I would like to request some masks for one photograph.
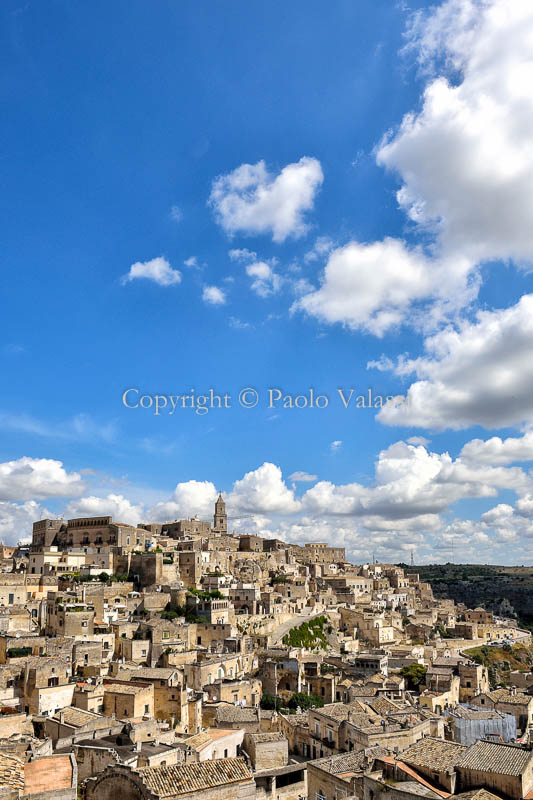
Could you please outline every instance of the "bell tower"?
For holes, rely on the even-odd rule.
[[[220,534],[227,534],[227,521],[226,506],[221,494],[219,493],[215,506],[213,529],[214,532]]]

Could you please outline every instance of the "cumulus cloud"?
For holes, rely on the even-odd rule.
[[[273,463],[265,462],[262,466],[245,474],[243,478],[234,483],[233,489],[228,498],[227,502],[239,512],[247,512],[263,514],[277,513],[282,514],[288,514],[298,511],[301,503],[295,499],[293,491],[288,488],[283,480],[281,468]]]
[[[265,260],[258,259],[256,252],[244,248],[240,249],[233,249],[229,251],[230,260],[246,264],[245,270],[248,277],[251,278],[251,289],[261,297],[266,298],[276,293],[280,290],[282,283],[282,279],[275,271],[275,267],[278,262],[276,258]]]
[[[418,48],[422,61],[438,60],[460,77],[455,83],[441,74],[431,79],[426,87],[420,112],[406,114],[398,132],[386,137],[378,151],[378,163],[396,171],[403,183],[397,195],[399,204],[413,222],[436,233],[440,246],[450,252],[463,253],[475,260],[512,258],[518,261],[530,261],[533,255],[533,154],[530,138],[533,121],[533,99],[530,89],[533,79],[533,10],[528,0],[449,0],[427,15],[419,15],[412,31],[412,45]]]
[[[382,241],[365,244],[353,241],[331,253],[325,269],[321,286],[316,290],[306,294],[293,304],[293,310],[300,310],[327,323],[341,323],[352,329],[363,329],[380,337],[392,327],[402,324],[408,314],[413,315],[412,306],[416,301],[439,300],[440,306],[434,306],[432,313],[435,318],[443,316],[446,310],[463,306],[475,296],[477,285],[469,276],[472,264],[463,258],[445,259],[429,259],[420,247],[409,247],[401,240],[387,238]],[[427,324],[429,311],[425,308],[419,315],[421,324]]]
[[[208,518],[212,517],[218,493],[213,483],[206,481],[190,480],[178,483],[168,501],[156,504],[148,513],[148,517],[163,522],[197,515],[202,518]]]
[[[397,442],[380,453],[376,465],[374,486],[367,486],[357,483],[338,485],[322,480],[305,493],[302,499],[303,508],[312,514],[331,515],[349,515],[364,518],[369,527],[401,527],[401,520],[417,520],[422,527],[439,527],[438,515],[460,499],[470,497],[493,497],[503,488],[519,491],[527,486],[527,477],[520,468],[511,468],[470,465],[459,458],[454,461],[448,453],[439,454],[427,451],[425,447],[409,445],[403,442]]]
[[[225,304],[227,299],[226,294],[223,290],[216,286],[205,286],[203,290],[202,297],[203,301],[208,304],[215,305],[221,305]]]
[[[461,452],[461,457],[465,460],[480,464],[495,464],[504,465],[524,461],[533,461],[533,431],[528,431],[521,437],[509,437],[505,439],[496,436],[484,441],[480,439],[474,439],[464,445]]]
[[[126,524],[135,525],[142,521],[144,512],[142,505],[135,505],[122,495],[111,493],[105,496],[87,496],[71,502],[67,505],[64,513],[67,518],[73,518],[95,516],[111,516],[115,522],[121,522]]]
[[[137,262],[131,265],[128,273],[122,277],[121,282],[124,285],[134,280],[141,279],[151,280],[161,286],[166,287],[181,283],[181,275],[180,271],[172,268],[166,258],[161,256],[145,262]]]
[[[214,211],[216,220],[228,234],[242,233],[252,235],[271,233],[274,241],[280,243],[289,237],[298,238],[305,234],[308,228],[304,214],[313,208],[315,197],[323,181],[323,175],[320,162],[314,158],[302,157],[299,162],[286,165],[277,176],[269,172],[263,160],[254,165],[244,164],[228,174],[220,176],[213,182],[209,202]]]
[[[401,184],[397,194],[398,204],[424,242],[424,247],[413,247],[402,240],[389,238],[371,243],[352,242],[331,252],[319,287],[300,298],[292,307],[329,324],[338,323],[380,336],[393,327],[406,323],[432,330],[477,298],[480,263],[501,258],[529,268],[533,259],[533,155],[530,132],[533,126],[533,96],[530,90],[533,79],[533,8],[527,0],[449,0],[417,16],[411,30],[410,48],[418,53],[419,62],[437,71],[426,70],[426,83],[420,110],[407,113],[397,131],[388,132],[377,149],[377,163],[397,174]]]
[[[27,457],[23,457],[17,460],[0,463],[0,500],[15,501],[21,501],[54,497],[63,497],[76,496],[83,492],[84,484],[79,473],[66,471],[61,461],[49,459],[38,459]]]
[[[21,541],[26,541],[31,538],[33,521],[48,517],[51,513],[34,501],[29,500],[21,504],[5,502],[0,502],[0,541],[5,544],[10,545],[14,545]]]
[[[258,261],[246,266],[246,273],[252,279],[251,286],[252,290],[261,297],[266,298],[279,291],[281,284],[281,279],[274,271],[271,265],[264,261]]]
[[[504,310],[480,311],[473,322],[463,322],[460,326],[444,330],[425,340],[425,355],[412,360],[400,360],[395,368],[396,374],[406,376],[413,374],[418,378],[409,388],[406,396],[387,403],[378,414],[378,420],[389,425],[405,425],[436,429],[452,428],[459,429],[474,425],[496,428],[531,422],[533,418],[533,295],[524,295],[516,305]]]

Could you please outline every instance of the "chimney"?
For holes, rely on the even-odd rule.
[[[140,741],[136,741],[135,744],[135,752],[140,752],[142,747],[142,742]]]

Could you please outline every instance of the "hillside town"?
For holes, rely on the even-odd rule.
[[[531,634],[514,618],[434,597],[431,585],[404,566],[349,563],[344,548],[320,542],[300,544],[230,532],[224,499],[218,495],[212,523],[193,518],[164,523],[123,524],[107,516],[76,519],[45,519],[34,522],[31,545],[0,546],[0,799],[121,800],[340,800],[407,800],[414,797],[519,800],[533,797],[533,687]],[[488,664],[488,653],[503,653],[502,670]]]

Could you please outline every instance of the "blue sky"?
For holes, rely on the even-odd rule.
[[[453,542],[456,559],[527,563],[533,508],[531,478],[530,271],[533,254],[530,138],[533,104],[526,90],[532,62],[527,46],[533,15],[523,0],[449,0],[431,9],[429,3],[356,2],[231,3],[29,2],[2,5],[2,263],[0,532],[6,541],[24,539],[39,515],[108,513],[127,522],[209,514],[215,490],[225,491],[234,527],[295,540],[343,540],[354,559],[402,560],[448,560]],[[231,407],[199,415],[185,408],[173,415],[124,407],[122,393],[132,387],[147,395],[215,391],[232,395]],[[408,396],[410,401],[384,410],[344,408],[337,390]],[[329,397],[328,409],[267,408],[269,387],[296,396],[312,389]],[[239,408],[238,392],[248,386],[259,391],[257,408]],[[486,58],[497,41],[497,58]]]

